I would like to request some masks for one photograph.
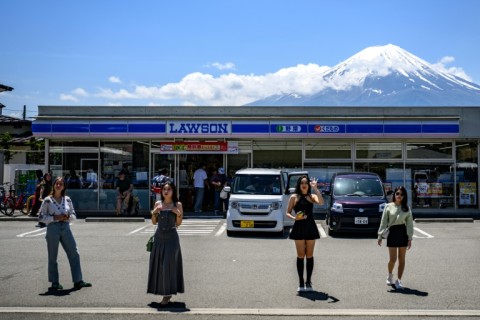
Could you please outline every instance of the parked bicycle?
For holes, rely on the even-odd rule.
[[[4,183],[4,185],[9,186],[9,191],[8,195],[5,195],[5,189],[3,186],[2,199],[3,197],[2,204],[2,211],[5,215],[12,216],[15,210],[20,210],[24,214],[26,214],[26,203],[28,195],[23,192],[18,196],[16,196],[16,191],[14,187],[9,183]]]

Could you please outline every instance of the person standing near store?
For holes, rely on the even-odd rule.
[[[152,180],[152,188],[151,186],[152,193],[155,197],[155,201],[159,201],[161,198],[160,189],[161,191],[161,185],[167,181],[167,179],[170,179],[167,168],[163,168],[159,170],[158,169],[158,173]]]
[[[46,236],[48,255],[48,281],[52,283],[50,290],[60,290],[64,288],[59,281],[58,263],[57,261],[59,244],[61,243],[67,255],[69,261],[72,279],[75,289],[80,289],[84,287],[92,287],[91,283],[84,282],[80,262],[80,258],[76,243],[70,228],[70,222],[75,220],[76,216],[72,201],[65,193],[66,189],[65,181],[61,176],[55,179],[52,190],[49,196],[45,197],[41,205],[39,221],[47,225]]]
[[[413,224],[413,218],[412,213],[408,205],[408,199],[406,190],[402,185],[394,189],[394,201],[386,205],[382,215],[381,223],[378,232],[378,238],[377,242],[380,247],[382,243],[382,234],[386,228],[389,228],[389,233],[387,239],[387,246],[389,251],[388,276],[386,281],[387,285],[394,285],[396,289],[404,289],[403,285],[401,281],[405,267],[405,263],[406,251],[411,248],[411,243],[414,231]],[[397,280],[393,282],[393,269],[398,258],[398,267]]]
[[[49,196],[52,191],[53,187],[51,174],[47,172],[47,173],[44,174],[43,179],[41,183],[40,199],[39,200],[40,204],[47,196]],[[46,226],[42,221],[39,221],[36,227],[38,227],[42,228]]]
[[[43,178],[43,174],[42,170],[38,169],[35,172],[37,178],[35,184],[35,191],[33,204],[32,209],[29,215],[29,216],[33,217],[37,217],[39,209],[41,205],[41,200],[40,202],[41,194],[41,190]]]
[[[295,190],[295,193],[291,195],[287,208],[286,215],[291,219],[295,220],[294,224],[290,233],[289,238],[295,241],[295,245],[297,254],[297,258],[296,262],[299,279],[299,285],[297,292],[313,291],[311,277],[313,272],[314,262],[314,256],[315,240],[321,238],[313,216],[313,204],[324,205],[324,200],[317,186],[317,181],[314,177],[310,182],[305,174],[298,179]],[[305,265],[304,260],[306,260],[306,282],[304,278],[304,271]],[[296,213],[292,214],[292,209]]]
[[[197,213],[202,212],[203,200],[205,192],[205,188],[208,187],[208,178],[207,174],[205,170],[205,165],[201,164],[198,169],[194,172],[194,176],[193,176],[195,192],[195,198],[194,211]]]
[[[183,222],[183,205],[178,201],[176,188],[173,182],[167,181],[161,186],[161,200],[156,202],[151,217],[152,224],[157,224],[157,228],[154,237],[152,250],[150,254],[147,293],[158,295],[162,295],[164,299],[159,303],[163,306],[168,305],[172,296],[178,293],[184,293],[183,262],[179,238],[177,228]]]
[[[122,169],[119,173],[117,182],[115,186],[117,193],[116,215],[118,216],[122,214],[122,202],[127,203],[127,215],[131,210],[131,205],[132,207],[131,198],[131,194],[133,189],[133,185],[130,180],[126,175],[126,170]]]
[[[214,189],[214,213],[218,216],[219,212],[223,211],[223,199],[220,198],[220,194],[225,184],[226,180],[225,172],[223,168],[219,168],[218,170],[214,170],[210,182],[212,185]]]

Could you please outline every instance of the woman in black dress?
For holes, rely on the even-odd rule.
[[[386,205],[383,213],[380,226],[378,232],[378,245],[381,246],[382,242],[381,236],[385,229],[389,227],[389,233],[387,237],[387,246],[389,250],[388,276],[386,281],[387,285],[394,285],[396,289],[404,289],[403,285],[401,281],[404,272],[406,251],[411,248],[411,243],[414,231],[412,213],[408,205],[408,201],[406,189],[402,186],[401,186],[394,189],[394,201]],[[398,277],[396,281],[393,281],[393,271],[397,258],[399,262],[398,267]]]
[[[317,181],[314,177],[310,182],[307,176],[302,176],[298,179],[294,195],[293,193],[290,197],[286,214],[290,218],[295,220],[293,227],[290,234],[289,238],[295,240],[295,244],[297,253],[297,270],[299,278],[299,283],[298,292],[313,291],[311,280],[311,276],[313,271],[314,262],[313,253],[314,255],[315,240],[321,238],[313,216],[313,204],[323,205],[324,200],[320,192],[317,187]],[[306,272],[307,270],[306,282],[304,279],[304,262],[306,256]],[[310,194],[313,189],[314,194]],[[292,209],[296,213],[292,214]]]
[[[176,189],[175,185],[169,180],[161,186],[161,200],[156,202],[152,214],[152,224],[158,224],[156,232],[154,236],[154,242],[150,256],[148,282],[148,287],[147,292],[158,295],[164,295],[160,305],[167,305],[173,295],[184,292],[183,263],[177,227],[182,223],[183,217],[183,209],[182,204],[178,201]]]

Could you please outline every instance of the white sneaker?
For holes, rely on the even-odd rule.
[[[297,292],[305,292],[306,291],[305,288],[306,287],[300,286],[297,288]]]
[[[394,283],[393,278],[393,274],[390,273],[387,278],[386,280],[386,284],[389,285],[393,285]]]
[[[403,290],[404,288],[404,287],[400,280],[398,280],[400,279],[396,280],[395,284],[395,288],[399,290]]]

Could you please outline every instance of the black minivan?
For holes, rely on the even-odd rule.
[[[326,222],[330,236],[340,231],[356,231],[373,232],[378,230],[382,214],[385,206],[387,202],[382,181],[378,175],[374,173],[364,172],[335,173],[331,180],[330,191],[325,193],[330,196],[330,200],[327,209]]]

